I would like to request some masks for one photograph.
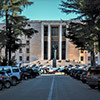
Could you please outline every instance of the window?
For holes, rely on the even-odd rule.
[[[95,57],[95,60],[98,61],[98,57]]]
[[[82,57],[81,55],[81,61],[85,60],[84,59],[83,55]]]
[[[30,24],[26,25],[30,27],[31,25]]]
[[[92,70],[89,72],[93,75],[100,74],[100,70]]]
[[[90,55],[89,57],[88,55],[88,61],[92,60],[91,59]]]
[[[22,56],[19,56],[19,61],[22,61]]]
[[[22,44],[22,42],[23,41],[19,40],[19,43]]]
[[[66,26],[62,26],[62,36],[65,36],[66,30]]]
[[[20,48],[19,51],[19,53],[22,53],[22,48]]]
[[[14,67],[12,68],[13,72],[19,72],[19,69]]]
[[[0,71],[6,71],[7,73],[11,73],[11,69],[9,68],[1,68]]]
[[[26,61],[29,61],[30,57],[28,55],[26,58]]]
[[[62,59],[65,59],[66,49],[66,45],[65,47],[66,43],[65,41],[62,41]]]
[[[91,53],[89,50],[88,53]]]
[[[26,42],[26,45],[29,45],[30,43],[28,39]]]
[[[59,27],[57,26],[53,26],[51,30],[51,35],[54,36],[58,36],[59,31]]]
[[[44,41],[44,58],[45,60],[48,59],[48,42],[46,41]]]
[[[26,53],[30,53],[30,51],[28,47],[26,50]]]
[[[85,51],[81,50],[81,54],[82,53]]]
[[[48,26],[44,26],[44,36],[48,36]]]

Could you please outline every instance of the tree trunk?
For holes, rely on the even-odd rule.
[[[6,43],[5,52],[6,63],[7,65],[8,57],[8,50],[7,43],[8,41],[6,39]],[[6,12],[6,17],[5,15],[6,19],[6,32],[8,32],[8,9]],[[6,34],[7,36],[7,33]]]
[[[100,33],[98,33],[98,45],[99,51],[98,60],[98,64],[100,64]]]
[[[98,54],[98,63],[100,66],[100,51]]]
[[[6,44],[5,51],[5,56],[6,64],[4,65],[7,65],[8,55],[8,51],[7,46]]]
[[[96,66],[95,59],[95,55],[94,51],[91,51],[91,66]]]
[[[9,47],[8,46],[9,52],[8,50],[9,54],[9,65],[11,66],[12,65],[11,60],[11,52],[12,54],[11,48],[12,42],[12,38],[11,34],[12,36],[11,31],[11,27],[8,28],[9,30],[8,38],[11,40],[8,41]]]
[[[11,67],[11,49],[9,47],[9,64]]]

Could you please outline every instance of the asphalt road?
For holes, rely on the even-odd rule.
[[[16,86],[14,86],[8,89],[4,89],[1,91],[0,92],[0,100],[100,100],[100,92],[96,89],[92,89],[87,86],[89,85],[84,84],[80,81],[74,79],[69,76],[61,75],[43,75],[41,76],[40,76],[36,78],[22,81],[21,83]]]

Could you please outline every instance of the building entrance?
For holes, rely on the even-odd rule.
[[[57,49],[59,49],[58,45],[58,41],[52,41],[51,44],[51,59],[53,59],[56,55],[56,59],[59,59],[59,52],[58,54],[59,50]]]

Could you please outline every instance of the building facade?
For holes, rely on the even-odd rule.
[[[68,26],[69,21],[68,23],[68,21],[64,22],[60,21],[29,21],[30,25],[30,27],[31,27],[37,30],[38,32],[33,35],[31,39],[29,39],[24,36],[21,37],[22,43],[24,43],[27,45],[23,48],[20,48],[16,53],[17,62],[24,63],[31,62],[35,60],[52,60],[56,54],[56,59],[59,60],[70,60],[79,61],[79,50],[75,48],[75,44],[74,46],[70,41],[69,43],[69,39],[65,38],[65,33],[68,34],[68,31],[66,29]]]
[[[82,62],[84,64],[88,64],[90,61],[90,53],[89,53],[86,51],[81,51],[74,47],[76,46],[72,44],[68,38],[65,38],[65,35],[68,34],[68,30],[65,29],[67,29],[69,25],[69,21],[63,21],[65,22],[59,21],[51,21],[45,20],[43,21],[29,21],[30,25],[31,26],[27,26],[27,28],[31,27],[38,31],[38,33],[35,33],[32,37],[31,39],[27,38],[28,37],[22,36],[20,38],[22,43],[26,44],[25,47],[19,48],[15,54],[14,54],[16,57],[17,63],[27,63],[32,62],[38,60],[52,60],[55,56],[57,60],[69,60],[78,62]],[[0,24],[0,29],[1,27],[5,24]],[[96,56],[96,60],[98,60],[98,56]],[[3,53],[0,55],[3,55],[4,51],[0,52]]]

